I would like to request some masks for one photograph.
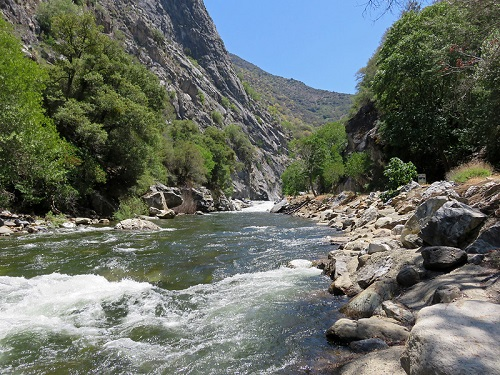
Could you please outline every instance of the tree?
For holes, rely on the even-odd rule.
[[[291,173],[296,176],[303,175],[306,180],[305,185],[315,196],[318,192],[328,191],[338,180],[344,174],[344,168],[341,155],[347,143],[346,135],[344,126],[339,123],[327,123],[313,132],[311,135],[292,141],[291,146],[294,158],[301,161],[304,173],[303,174]]]
[[[125,52],[122,46],[102,33],[91,12],[81,7],[68,6],[66,12],[57,11],[49,20],[46,32],[47,40],[60,56],[50,71],[50,81],[45,93],[45,101],[58,129],[62,136],[75,145],[80,164],[71,181],[83,198],[92,196],[97,192],[115,201],[135,188],[138,183],[148,185],[155,180],[166,180],[166,171],[162,163],[166,150],[163,134],[166,126],[167,104],[167,94],[157,77]],[[51,0],[46,7],[54,7]],[[65,1],[55,0],[56,4]]]
[[[470,36],[477,28],[467,22],[466,15],[462,10],[443,2],[426,8],[419,12],[412,11],[404,14],[391,28],[378,54],[377,72],[373,81],[373,90],[376,96],[377,108],[381,111],[383,121],[381,132],[383,139],[390,148],[389,153],[413,160],[430,175],[435,178],[442,177],[444,171],[470,153],[475,146],[470,138],[464,136],[470,125],[461,120],[465,114],[463,97],[467,96],[463,86],[464,78],[472,74],[475,61],[466,62],[467,67],[460,70],[449,69],[459,63],[460,54],[474,55],[477,48],[476,43],[471,43]]]
[[[67,174],[72,165],[72,151],[70,146],[60,138],[52,122],[45,116],[42,104],[42,93],[47,76],[43,70],[34,62],[25,57],[21,50],[21,43],[12,33],[11,27],[0,17],[0,205],[8,205],[8,198],[17,199],[18,206],[31,207],[37,206],[41,209],[50,209],[50,205],[58,199],[65,199],[70,192],[66,189]]]

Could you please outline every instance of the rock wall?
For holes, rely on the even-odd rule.
[[[221,127],[230,124],[237,124],[246,133],[257,150],[252,167],[234,176],[236,197],[255,199],[276,199],[281,193],[279,177],[284,170],[287,159],[286,139],[281,125],[275,122],[267,110],[248,97],[233,67],[227,51],[206,9],[202,0],[140,0],[136,1],[122,0],[97,0],[93,9],[99,22],[108,35],[124,37],[126,49],[158,75],[169,92],[178,119],[188,119],[196,121],[202,130],[211,125]],[[37,43],[36,9],[41,0],[29,0],[21,2],[13,0],[1,0],[0,8],[8,20],[14,24],[28,51]],[[223,116],[223,123],[216,123],[211,115],[215,110]]]

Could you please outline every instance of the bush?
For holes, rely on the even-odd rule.
[[[127,219],[132,218],[138,215],[148,215],[148,207],[140,197],[127,197],[127,198],[120,200],[120,205],[118,209],[114,214],[114,219],[119,221]]]
[[[396,157],[391,158],[388,164],[384,170],[384,176],[388,178],[388,189],[394,190],[399,187],[407,184],[417,177],[417,171],[415,165],[411,162],[405,163],[400,159]]]
[[[474,161],[461,165],[453,169],[446,173],[446,178],[448,181],[452,181],[460,183],[464,183],[470,179],[477,177],[487,177],[492,175],[493,171],[493,167],[489,164],[485,162],[481,161]]]
[[[222,125],[223,123],[223,117],[221,113],[217,111],[212,111],[211,113],[211,117],[214,123],[216,123],[218,125]]]

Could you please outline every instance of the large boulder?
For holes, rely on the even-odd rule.
[[[426,269],[436,271],[450,271],[463,265],[467,262],[467,253],[464,251],[458,248],[442,246],[433,246],[431,247],[426,247],[421,250],[421,253],[424,260],[423,265]]]
[[[496,223],[498,224],[494,225],[480,234],[478,238],[469,246],[465,249],[467,253],[471,253],[484,254],[492,250],[496,249],[500,249],[500,223]]]
[[[407,374],[416,375],[438,374],[443,375],[468,375],[477,374],[500,375],[499,361],[500,355],[500,348],[498,341],[500,334],[500,305],[483,301],[467,300],[448,304],[440,304],[422,309],[419,313],[415,324],[407,341],[405,350],[401,358],[401,363]]]
[[[166,210],[179,206],[183,203],[183,198],[182,198],[180,189],[172,187],[168,187],[160,183],[150,186],[149,190],[142,198],[148,207],[153,207],[160,210]]]
[[[379,338],[388,343],[398,343],[404,340],[408,337],[409,333],[408,329],[400,325],[393,319],[378,317],[372,317],[358,320],[344,319],[339,319],[326,331],[326,335],[329,340],[343,344],[354,341],[372,338]]]
[[[354,318],[366,318],[372,316],[375,310],[379,307],[382,302],[393,298],[398,289],[398,286],[395,280],[389,279],[377,281],[356,296],[340,309],[340,311],[349,317]]]
[[[426,243],[432,246],[442,246],[461,247],[465,245],[467,241],[487,218],[487,216],[479,211],[474,209],[467,205],[454,200],[452,200],[443,204],[434,214],[421,229],[420,236]]]
[[[209,189],[202,187],[197,188],[186,188],[182,189],[182,193],[183,203],[173,209],[177,213],[182,213],[193,214],[197,212],[201,212],[205,213],[217,211],[216,210],[214,199]]]
[[[114,228],[120,230],[143,231],[156,231],[161,229],[160,227],[153,223],[149,221],[140,219],[127,219],[119,222]]]
[[[415,235],[419,233],[422,227],[426,225],[429,219],[433,216],[435,212],[445,204],[449,199],[445,196],[438,196],[429,199],[424,202],[417,208],[415,212],[408,220],[405,224],[401,234],[401,238],[403,242],[405,236],[412,234]]]
[[[404,375],[406,374],[401,365],[399,359],[403,350],[403,346],[394,346],[384,350],[380,350],[367,354],[360,358],[357,358],[346,364],[345,364],[331,372],[332,375],[387,375]]]

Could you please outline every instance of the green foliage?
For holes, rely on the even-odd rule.
[[[197,95],[199,100],[202,105],[204,105],[206,101],[206,99],[204,93],[200,90],[199,90]]]
[[[248,169],[252,163],[254,159],[255,151],[255,147],[251,143],[246,133],[238,126],[234,124],[230,124],[224,128],[224,133],[228,142],[230,146],[234,151],[239,159]]]
[[[114,219],[119,221],[131,218],[142,215],[148,215],[148,207],[140,197],[134,196],[130,197],[126,197],[120,200],[120,204],[118,210],[114,214]]]
[[[251,86],[247,81],[242,81],[242,85],[243,85],[245,91],[250,98],[255,101],[259,101],[261,97]]]
[[[411,159],[432,178],[442,178],[444,171],[486,148],[488,158],[494,163],[500,163],[500,146],[497,141],[500,134],[500,124],[498,115],[500,71],[499,27],[500,7],[495,0],[474,1],[456,0],[448,2],[438,2],[419,11],[408,11],[391,27],[381,48],[376,55],[376,73],[367,88],[373,90],[378,108],[382,114],[381,134],[390,154]]]
[[[352,178],[355,182],[360,183],[364,175],[366,175],[371,165],[371,161],[368,154],[365,152],[353,152],[348,158],[345,164],[345,175]]]
[[[223,118],[222,114],[218,111],[215,111],[215,110],[211,112],[211,117],[213,122],[218,125],[221,126],[223,125]]]
[[[78,165],[70,180],[83,198],[90,197],[97,191],[114,200],[125,195],[146,175],[163,181],[167,176],[162,163],[165,151],[164,133],[167,109],[167,93],[161,86],[157,77],[127,54],[120,45],[102,33],[91,13],[80,8],[76,12],[56,13],[50,19],[50,29],[47,33],[54,41],[53,48],[58,52],[60,57],[49,71],[50,79],[45,92],[49,112],[62,136],[76,146]],[[50,0],[47,7],[54,6]]]
[[[480,161],[474,161],[459,166],[449,171],[446,175],[447,180],[456,182],[463,183],[473,178],[482,177],[487,177],[491,176],[493,172],[493,168],[490,164]]]
[[[394,190],[402,186],[407,184],[413,180],[417,177],[417,171],[415,165],[411,162],[405,163],[400,159],[396,157],[391,158],[384,170],[384,175],[388,180],[388,188]]]
[[[281,176],[282,182],[282,188],[283,194],[295,196],[296,195],[307,190],[307,176],[305,164],[302,160],[296,160],[289,165],[286,169]]]
[[[60,213],[56,214],[51,211],[49,211],[45,216],[45,222],[47,222],[48,226],[51,227],[56,228],[60,227],[60,225],[68,221],[65,215]]]
[[[165,163],[173,175],[174,182],[180,185],[207,184],[210,189],[221,190],[230,193],[232,187],[231,174],[236,168],[235,154],[228,143],[225,132],[214,127],[208,127],[202,134],[194,121],[185,120],[172,122],[167,131],[167,138],[171,146],[165,158]]]
[[[231,107],[231,103],[229,99],[227,97],[223,96],[221,99],[221,104],[224,108],[229,109]]]
[[[3,205],[8,205],[10,198],[16,198],[19,206],[50,206],[56,197],[60,196],[66,183],[67,174],[73,164],[71,146],[60,138],[52,122],[45,116],[42,106],[42,93],[47,75],[36,63],[26,58],[21,51],[21,43],[12,33],[11,27],[0,17],[0,189]]]
[[[339,179],[344,173],[344,167],[341,155],[347,144],[347,140],[344,126],[339,123],[328,123],[314,131],[311,135],[292,141],[291,146],[295,159],[302,161],[305,172],[304,175],[306,179],[305,184],[316,196],[317,191],[322,192],[329,191],[337,183]],[[294,173],[294,177],[302,174]]]

